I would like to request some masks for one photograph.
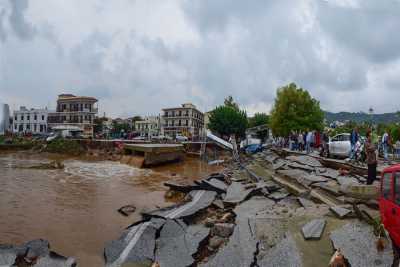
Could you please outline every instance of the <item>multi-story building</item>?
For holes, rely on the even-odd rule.
[[[164,134],[174,138],[177,135],[183,135],[189,138],[194,139],[198,138],[202,133],[204,126],[204,117],[203,113],[198,110],[195,105],[188,103],[181,106],[182,107],[171,108],[167,108],[163,109],[163,121],[162,126]]]
[[[6,132],[10,130],[9,121],[10,123],[10,115],[9,108],[8,104],[0,104],[0,135],[4,135]]]
[[[72,131],[79,131],[83,137],[93,137],[93,125],[94,119],[98,112],[98,108],[94,106],[98,101],[95,97],[77,96],[70,94],[62,94],[58,96],[56,112],[49,113],[48,118],[48,126],[52,129]]]
[[[143,137],[149,137],[156,136],[160,135],[161,131],[161,117],[159,116],[148,116],[143,118],[143,120],[137,121],[135,122],[135,126],[136,132],[137,132]]]
[[[26,133],[39,134],[43,134],[47,133],[48,127],[47,121],[48,117],[48,112],[47,108],[43,109],[27,109],[26,107],[22,106],[20,109],[13,112],[13,124],[12,128],[14,133]]]

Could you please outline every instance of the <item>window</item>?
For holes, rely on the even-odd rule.
[[[17,116],[16,115],[14,119],[15,119],[16,122],[17,120]]]
[[[335,142],[339,141],[340,136],[334,136],[336,137],[332,138],[332,142]]]
[[[395,197],[395,201],[397,205],[400,205],[400,172],[396,172],[395,177],[394,183]]]
[[[21,121],[25,120],[24,119],[24,116],[22,114],[21,116]]]
[[[30,124],[27,124],[26,127],[27,130],[30,130]]]
[[[42,116],[42,120],[44,121],[45,120],[45,116],[43,114]]]
[[[14,127],[15,130],[17,130],[17,124],[15,124]]]
[[[27,119],[29,122],[30,118],[30,115],[27,115]]]
[[[37,119],[37,115],[35,113],[34,118],[35,122]]]
[[[37,126],[38,125],[34,124],[34,132],[38,131],[37,130]]]
[[[392,173],[385,173],[383,177],[382,188],[382,194],[383,198],[390,200],[392,200],[391,191],[391,179]]]

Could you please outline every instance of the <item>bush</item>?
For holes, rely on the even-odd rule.
[[[78,155],[85,151],[84,150],[82,146],[76,141],[74,140],[60,139],[56,139],[47,144],[45,151],[47,152],[56,153],[60,153],[74,155]]]

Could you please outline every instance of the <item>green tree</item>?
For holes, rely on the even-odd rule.
[[[313,130],[323,130],[323,123],[324,115],[321,109],[318,101],[311,97],[307,90],[298,87],[293,83],[277,89],[277,96],[271,112],[270,121],[270,126],[275,136],[288,136],[291,131],[304,131],[308,129]]]
[[[101,133],[103,130],[103,122],[107,120],[107,118],[105,117],[96,117],[93,122],[94,126],[94,130],[93,128],[95,134]]]
[[[246,112],[238,109],[232,108],[234,107],[223,105],[225,106],[220,106],[215,108],[214,110],[210,112],[210,121],[208,127],[213,131],[217,133],[221,136],[234,134],[238,137],[244,137],[245,133],[248,123]]]
[[[232,96],[227,96],[229,97],[225,98],[224,103],[225,106],[230,107],[238,111],[239,111],[239,106],[234,100]]]
[[[265,113],[255,113],[255,115],[254,116],[249,118],[249,125],[248,125],[250,128],[263,125],[267,125],[269,122],[269,116]]]

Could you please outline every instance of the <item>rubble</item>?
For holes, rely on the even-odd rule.
[[[167,220],[161,230],[160,235],[156,243],[156,248],[155,261],[164,267],[184,267],[193,265],[194,260],[193,256],[197,251],[201,242],[202,242],[209,236],[209,229],[200,225],[188,226],[181,220],[175,220],[167,219]]]
[[[348,209],[338,206],[333,206],[329,208],[338,218],[342,219],[351,213],[352,213],[352,211]]]
[[[118,208],[118,212],[125,216],[128,216],[136,211],[136,207],[132,205],[126,205],[124,206],[119,209]]]
[[[200,190],[196,190],[190,192],[191,201],[182,205],[179,205],[157,210],[148,212],[144,212],[141,214],[145,217],[158,217],[174,219],[183,218],[191,216],[204,209],[211,205],[215,199],[217,193],[213,191]]]
[[[181,184],[176,183],[173,181],[168,181],[163,184],[171,189],[171,190],[180,192],[187,193],[194,190],[199,190],[200,188],[200,186],[193,183],[189,183]]]
[[[36,239],[28,242],[20,246],[8,245],[0,245],[0,266],[23,266],[46,267],[73,267],[77,266],[76,262],[74,258],[65,257],[58,254],[50,250],[50,245],[48,241],[41,239]]]
[[[326,163],[315,156],[291,155],[289,150],[282,153],[286,159],[268,150],[249,156],[249,160],[231,167],[229,174],[213,174],[193,185],[168,185],[172,189],[187,193],[189,197],[187,202],[167,208],[143,213],[144,221],[130,227],[120,241],[112,247],[116,252],[112,254],[109,246],[105,258],[120,258],[122,254],[135,260],[137,252],[143,250],[145,257],[137,259],[136,263],[156,262],[160,266],[201,266],[205,267],[244,266],[309,266],[310,262],[316,266],[326,266],[328,259],[323,263],[324,256],[318,257],[316,263],[302,257],[310,256],[315,246],[325,255],[332,255],[331,239],[336,249],[340,249],[353,266],[370,266],[366,260],[361,258],[363,254],[369,254],[368,258],[376,265],[388,266],[389,259],[387,255],[378,255],[374,246],[373,227],[357,223],[354,214],[361,214],[360,218],[369,222],[376,213],[376,202],[365,197],[371,191],[362,184],[363,180],[351,171],[344,176],[337,170],[329,166],[344,166],[340,161]],[[136,240],[134,245],[130,244],[125,239]],[[362,239],[358,240],[360,235],[367,235]],[[324,232],[330,232],[330,238]],[[349,202],[353,205],[343,205]],[[360,192],[359,196],[353,192]],[[153,220],[158,220],[156,225]]]
[[[349,223],[341,228],[336,230],[331,233],[330,238],[335,249],[339,249],[352,266],[391,266],[393,261],[392,247],[389,241],[383,252],[378,252],[375,246],[376,239],[378,238],[374,236],[372,227],[364,223],[356,222],[354,223]]]
[[[322,219],[314,219],[302,227],[302,231],[303,237],[307,240],[319,240],[321,237],[326,225],[326,220]]]

